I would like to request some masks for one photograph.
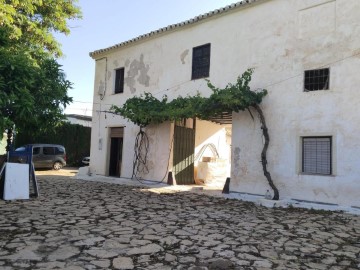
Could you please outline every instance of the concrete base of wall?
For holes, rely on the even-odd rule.
[[[267,207],[288,207],[289,205],[289,201],[281,200],[274,200],[262,199],[258,199],[256,202],[256,204]]]

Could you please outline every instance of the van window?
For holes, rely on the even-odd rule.
[[[57,147],[55,147],[55,154],[64,154],[65,153],[63,148]]]
[[[55,154],[54,147],[43,147],[43,154],[46,155],[53,155]]]
[[[33,147],[33,155],[38,155],[40,152],[40,147]]]

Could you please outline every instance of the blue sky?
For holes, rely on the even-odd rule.
[[[89,56],[89,52],[111,46],[163,27],[186,20],[215,9],[237,2],[236,0],[158,0],[154,1],[148,0],[79,0],[78,4],[81,8],[83,13],[83,20],[69,21],[69,25],[71,29],[71,34],[67,36],[63,35],[56,35],[57,40],[62,44],[62,49],[64,56],[59,61],[67,77],[73,84],[73,89],[69,91],[69,96],[73,97],[74,102],[66,108],[65,113],[85,114],[92,115],[92,104],[95,63],[93,59]]]

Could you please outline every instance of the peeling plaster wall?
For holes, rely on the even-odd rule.
[[[146,87],[149,87],[149,84],[150,78],[148,74],[149,68],[149,64],[145,65],[144,61],[144,57],[142,53],[139,60],[135,59],[130,62],[130,60],[127,61],[125,65],[127,69],[127,75],[125,78],[125,83],[130,89],[130,91],[133,95],[136,91],[136,87],[135,89],[136,83],[137,83]]]
[[[189,53],[189,49],[185,50],[180,56],[180,57],[182,64],[186,64],[186,61]]]
[[[125,126],[124,145],[124,158],[123,168],[124,176],[129,176],[131,171],[134,141],[138,127],[118,116],[105,115],[95,110],[108,110],[111,104],[122,105],[127,98],[149,91],[159,98],[166,94],[171,99],[178,96],[195,95],[199,90],[205,97],[211,93],[203,79],[191,81],[192,48],[204,44],[211,43],[210,79],[215,86],[224,87],[249,67],[256,68],[251,84],[253,88],[267,88],[269,92],[262,104],[269,128],[271,141],[268,153],[269,169],[280,192],[281,199],[285,197],[346,205],[360,206],[360,165],[359,117],[360,111],[358,104],[360,77],[358,73],[360,61],[360,0],[271,0],[209,18],[201,22],[149,38],[104,54],[96,55],[97,59],[107,56],[107,68],[103,59],[96,62],[91,160],[91,169],[100,174],[107,174],[108,126]],[[259,160],[263,140],[257,117],[254,122],[247,112],[234,113],[232,135],[232,168],[231,191],[264,194],[268,188]],[[299,173],[300,137],[306,135],[332,135],[334,142],[334,176],[303,175]],[[303,70],[330,66],[330,90],[303,93]],[[172,129],[170,125],[161,127],[159,145],[166,145],[155,155],[165,156],[171,136]],[[114,95],[115,69],[125,67],[125,78],[124,93]],[[154,171],[164,172],[164,162],[154,162]],[[99,88],[106,88],[105,98],[101,101],[97,93]],[[99,138],[102,138],[102,150],[98,150]]]

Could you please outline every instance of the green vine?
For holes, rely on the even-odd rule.
[[[156,98],[150,93],[128,99],[122,107],[113,105],[110,110],[115,114],[123,116],[142,128],[150,124],[159,124],[166,121],[175,121],[188,118],[196,118],[204,120],[210,120],[214,117],[220,116],[224,113],[230,113],[248,110],[252,117],[251,109],[255,110],[258,114],[261,124],[262,133],[265,139],[264,145],[261,154],[261,159],[264,175],[268,182],[274,193],[273,200],[279,200],[279,192],[272,179],[270,174],[267,169],[267,159],[266,155],[270,140],[268,130],[263,112],[259,105],[262,101],[263,97],[267,95],[267,90],[263,89],[256,91],[252,91],[249,85],[253,73],[253,69],[248,69],[242,75],[238,77],[235,84],[230,83],[224,88],[216,88],[208,79],[207,84],[213,93],[207,98],[201,96],[199,92],[194,96],[178,97],[170,101],[166,95],[160,100]]]
[[[207,83],[208,87],[213,91],[209,98],[203,97],[198,93],[194,96],[178,97],[170,101],[166,95],[160,100],[156,98],[150,93],[145,93],[139,97],[133,97],[127,100],[124,105],[120,107],[113,105],[111,109],[113,113],[118,114],[128,119],[140,127],[144,127],[150,124],[159,124],[166,121],[174,121],[186,118],[198,118],[204,120],[208,120],[216,116],[226,113],[237,112],[245,110],[254,105],[260,104],[263,98],[267,94],[267,90],[263,89],[258,91],[252,91],[249,86],[253,70],[249,69],[238,77],[235,84],[228,84],[224,89],[216,88],[209,80]]]

